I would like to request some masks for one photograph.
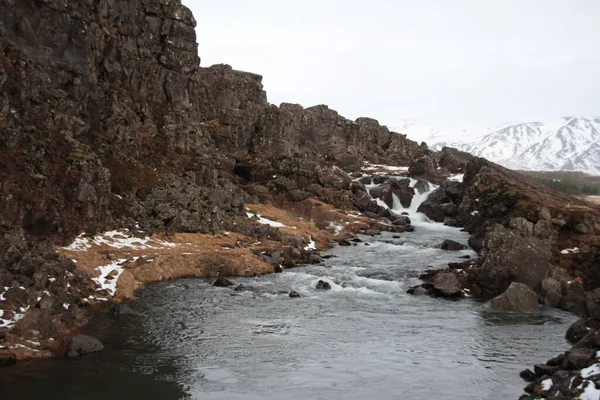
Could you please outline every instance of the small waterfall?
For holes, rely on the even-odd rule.
[[[417,226],[425,224],[436,224],[432,221],[424,214],[417,211],[418,207],[428,198],[431,193],[440,186],[428,182],[429,186],[429,191],[422,193],[415,189],[415,194],[409,207],[404,207],[400,202],[397,196],[393,193],[393,206],[392,211],[399,214],[407,213],[411,221],[412,225]],[[409,187],[413,188],[418,181],[416,179],[410,178],[410,182]]]

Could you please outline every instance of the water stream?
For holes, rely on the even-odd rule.
[[[519,370],[551,357],[567,346],[563,333],[576,317],[558,310],[546,309],[535,315],[512,314],[494,311],[485,304],[471,299],[453,301],[407,295],[405,290],[418,282],[417,276],[428,267],[439,267],[466,255],[475,255],[469,250],[450,252],[439,249],[440,242],[448,238],[465,243],[469,236],[460,230],[433,223],[417,214],[413,203],[408,212],[417,228],[415,232],[394,236],[361,237],[364,241],[356,246],[335,248],[326,253],[336,256],[319,265],[304,267],[262,277],[233,279],[247,288],[243,291],[211,287],[211,281],[190,279],[157,284],[145,288],[131,305],[140,315],[115,321],[101,313],[87,329],[105,343],[106,351],[76,359],[25,363],[0,371],[0,394],[7,399],[32,399],[41,395],[45,399],[180,399],[428,399],[516,399],[522,392],[523,383],[518,376]],[[319,292],[314,287],[320,278],[330,282],[333,289]],[[289,298],[290,289],[299,292],[302,298]]]

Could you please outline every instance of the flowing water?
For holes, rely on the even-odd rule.
[[[517,399],[524,385],[517,373],[535,362],[545,361],[566,348],[564,333],[576,317],[557,310],[545,310],[533,315],[510,314],[491,310],[486,304],[469,299],[453,301],[406,295],[406,289],[418,282],[417,276],[428,267],[440,267],[465,255],[474,255],[471,251],[447,252],[438,248],[447,237],[466,244],[467,234],[455,229],[432,223],[417,215],[414,207],[409,211],[417,227],[415,232],[402,234],[396,239],[390,234],[372,238],[361,237],[364,241],[356,246],[335,248],[327,253],[334,257],[317,266],[309,266],[262,277],[234,279],[247,288],[243,291],[211,287],[211,282],[203,280],[182,280],[157,284],[145,288],[130,306],[139,312],[138,316],[114,320],[101,313],[87,329],[102,340],[107,348],[103,352],[69,360],[50,360],[26,363],[0,370],[0,398],[5,399],[108,399],[364,399]],[[332,290],[319,292],[314,286],[321,279],[331,282]],[[299,292],[302,298],[289,298],[290,289]]]

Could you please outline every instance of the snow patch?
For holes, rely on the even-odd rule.
[[[109,231],[91,238],[85,236],[85,233],[80,234],[71,245],[64,247],[65,250],[76,251],[86,251],[92,248],[92,244],[100,246],[105,245],[114,248],[120,249],[124,248],[136,250],[147,249],[175,248],[177,244],[155,238],[151,238],[147,236],[143,237],[139,237],[131,236],[127,229],[117,230]]]
[[[547,391],[551,389],[553,385],[553,383],[552,379],[549,378],[541,382],[541,386],[543,391]]]
[[[316,245],[315,241],[314,241],[311,236],[311,240],[310,241],[304,248],[305,251],[316,250]]]
[[[103,290],[107,290],[111,296],[114,296],[116,289],[118,279],[124,270],[121,264],[128,260],[126,259],[119,259],[114,261],[110,264],[102,266],[96,268],[100,273],[99,277],[95,278],[91,278],[98,284],[99,287],[97,291]],[[112,272],[112,279],[105,279]],[[139,257],[134,257],[134,262],[137,258]],[[98,300],[100,298],[95,298]]]
[[[600,374],[600,364],[595,364],[587,368],[582,369],[581,372],[581,376],[584,378],[588,378],[595,375]]]
[[[561,254],[579,253],[580,249],[577,247],[573,247],[575,248],[568,248],[561,250]]]
[[[585,387],[584,391],[578,398],[578,399],[583,400],[596,400],[600,399],[600,390],[596,388],[594,382],[590,381],[586,381],[581,385],[586,385],[583,387]]]
[[[404,166],[394,166],[379,164],[373,164],[366,162],[365,162],[364,166],[361,171],[368,172],[378,171],[385,170],[381,172],[387,173],[400,172],[408,172],[409,168],[410,167]]]
[[[248,212],[246,213],[249,219],[250,218],[258,218],[258,221],[260,224],[267,225],[274,227],[285,227],[285,225],[279,222],[271,220],[267,218],[263,217],[258,214]]]
[[[462,174],[457,174],[449,176],[447,179],[451,181],[463,182],[464,177],[464,173],[460,173]]]

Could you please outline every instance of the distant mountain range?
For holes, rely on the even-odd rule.
[[[431,148],[438,150],[445,146],[454,147],[477,156],[483,157],[512,169],[537,171],[579,171],[594,175],[600,175],[600,117],[563,117],[556,121],[548,122],[531,122],[493,126],[476,125],[472,124],[463,128],[422,124],[414,120],[406,121],[394,128],[414,140],[425,141]]]

